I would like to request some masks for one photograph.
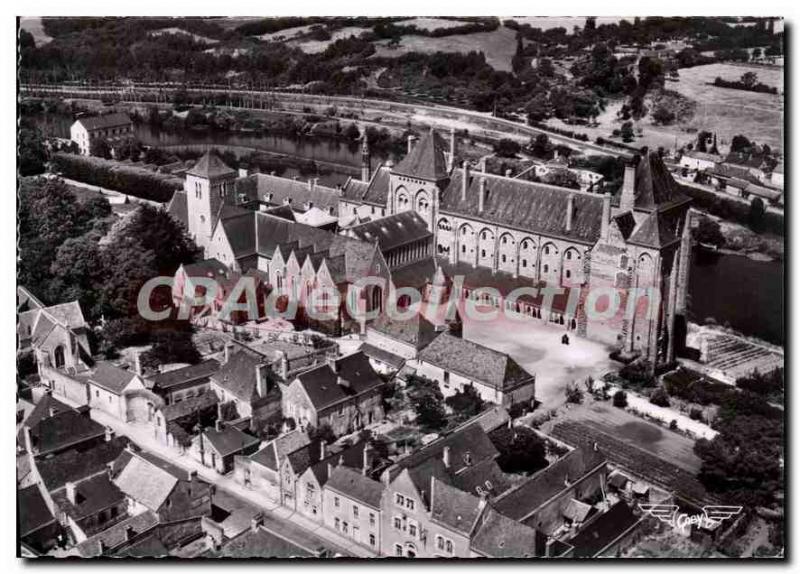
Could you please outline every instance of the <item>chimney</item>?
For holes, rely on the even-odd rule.
[[[462,190],[461,197],[462,201],[466,201],[467,191],[469,184],[469,163],[465,160],[462,165],[463,166],[462,183]]]
[[[484,210],[487,192],[486,187],[486,181],[484,177],[480,177],[479,196],[479,213],[482,213]]]
[[[143,375],[140,357],[141,352],[137,350],[134,353],[134,372],[139,376]]]
[[[505,177],[510,178],[512,177],[512,173],[513,173],[511,168],[507,168],[505,171]]]
[[[413,148],[415,139],[417,139],[412,135],[408,135],[407,138],[407,153],[409,153],[410,154]]]
[[[252,532],[256,532],[263,523],[263,515],[260,513],[258,513],[252,517],[250,523],[250,528]]]
[[[452,170],[455,165],[456,140],[455,128],[451,128],[450,135],[450,154],[448,164],[448,171],[452,171]]]
[[[545,552],[544,557],[548,558],[552,557],[552,547],[554,540],[553,538],[548,536],[545,545]]]
[[[57,413],[55,407],[51,406],[48,409],[48,418],[54,417]]]
[[[223,430],[224,426],[224,421],[220,418],[222,417],[218,417],[215,422],[215,430],[219,432]]]
[[[65,485],[66,494],[67,498],[72,505],[76,504],[76,486],[74,482],[68,481]]]
[[[335,373],[338,373],[338,366],[337,361],[335,356],[327,355],[326,360],[327,364],[331,370]]]
[[[484,173],[488,172],[487,171],[487,160],[485,156],[481,161],[481,171]]]
[[[241,167],[238,170],[239,178],[245,178],[248,176],[248,172],[247,168]]]
[[[446,468],[450,468],[451,462],[451,451],[450,446],[445,446],[443,449],[442,454],[443,462]]]
[[[568,196],[566,216],[566,222],[565,226],[567,232],[571,232],[572,228],[574,212],[574,194],[570,193]]]
[[[286,380],[288,377],[289,366],[287,353],[279,349],[278,353],[278,357],[279,364],[278,368],[279,374],[283,380]]]
[[[267,394],[268,388],[268,375],[266,371],[268,365],[258,365],[255,367],[256,371],[256,380],[257,382],[256,389],[258,396],[264,398]]]
[[[602,219],[601,224],[601,236],[603,240],[607,240],[609,232],[611,215],[611,195],[607,193],[603,195]]]
[[[362,473],[366,476],[368,472],[372,465],[372,450],[371,445],[368,441],[364,446],[363,453]]]
[[[635,198],[635,186],[636,158],[633,162],[626,164],[625,169],[619,208],[621,213],[633,210]]]
[[[196,480],[198,475],[197,470],[193,470],[195,469],[188,471],[188,476],[190,481],[194,481]]]
[[[105,442],[110,442],[114,437],[114,432],[113,430],[110,426],[106,426],[105,429],[104,436]]]
[[[233,344],[231,343],[226,343],[224,347],[224,361],[226,364],[229,362],[233,346]]]
[[[136,533],[133,527],[130,526],[126,528],[125,533],[125,539],[128,543],[132,540]]]
[[[320,460],[324,460],[326,458],[327,454],[327,445],[324,440],[320,440]]]

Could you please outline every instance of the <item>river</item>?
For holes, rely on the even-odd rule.
[[[689,290],[690,320],[702,323],[709,317],[722,325],[727,325],[744,334],[782,345],[784,341],[783,263],[756,261],[743,256],[712,253],[696,250],[692,262]],[[279,135],[258,136],[253,134],[187,131],[179,132],[159,131],[141,124],[136,127],[136,135],[144,144],[163,147],[201,147],[211,146],[229,149],[239,154],[257,150],[323,162],[330,171],[320,176],[320,183],[332,186],[344,182],[360,165],[360,151],[358,147],[335,141],[311,138],[298,138]],[[70,116],[38,114],[35,118],[37,124],[47,135],[69,138]],[[281,173],[288,178],[299,174],[295,168],[289,168]],[[373,158],[373,166],[384,158]]]
[[[782,346],[785,340],[784,323],[785,306],[784,295],[784,267],[782,262],[770,261],[758,261],[739,255],[715,253],[700,249],[694,249],[689,284],[689,303],[690,319],[701,324],[707,318],[713,318],[719,325],[726,325],[748,336],[753,336]]]

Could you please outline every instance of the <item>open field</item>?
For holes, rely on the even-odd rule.
[[[329,45],[338,40],[360,35],[370,30],[369,28],[351,26],[332,31],[330,40],[295,40],[288,43],[299,48],[304,52],[313,54],[323,52]]]
[[[408,26],[412,25],[419,29],[422,29],[430,31],[438,29],[442,29],[455,27],[468,23],[465,21],[451,20],[432,17],[418,17],[410,19],[399,21],[398,20],[397,25]]]
[[[189,32],[179,27],[171,27],[158,30],[155,30],[150,33],[153,36],[159,36],[167,34],[190,36],[194,41],[205,44],[213,44],[218,43],[218,40],[213,39]]]
[[[387,47],[388,39],[376,42],[376,55],[382,57],[396,57],[412,51],[427,53],[434,53],[438,51],[466,53],[473,51],[481,51],[485,54],[487,62],[495,69],[501,71],[511,71],[511,60],[516,50],[516,32],[507,28],[501,27],[491,32],[480,32],[471,34],[455,35],[443,37],[430,37],[410,35],[402,36],[399,46],[392,48]]]

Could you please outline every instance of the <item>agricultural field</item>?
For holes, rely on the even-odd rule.
[[[392,47],[388,46],[389,40],[382,40],[375,43],[377,56],[384,57],[397,57],[409,52],[435,53],[436,51],[467,53],[471,51],[481,51],[485,54],[487,63],[499,71],[511,71],[511,61],[516,49],[516,32],[504,27],[500,27],[492,32],[481,32],[440,37],[430,37],[411,35],[402,36],[399,45]]]
[[[205,44],[213,44],[218,43],[218,40],[213,39],[189,32],[179,27],[172,27],[153,31],[149,34],[153,36],[159,36],[167,34],[190,36],[194,41]]]
[[[398,21],[395,25],[402,26],[414,26],[419,29],[423,29],[429,31],[455,27],[468,23],[465,21],[451,20],[432,17],[419,17],[410,19]]]
[[[371,30],[368,28],[351,26],[332,31],[330,40],[324,40],[300,39],[288,42],[291,45],[300,48],[303,52],[313,54],[323,52],[329,45],[338,40],[360,35]]]

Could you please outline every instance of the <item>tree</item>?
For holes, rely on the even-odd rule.
[[[617,390],[613,396],[612,403],[614,407],[623,408],[627,407],[627,394],[621,390]]]
[[[536,137],[532,139],[530,146],[531,153],[535,156],[541,158],[548,158],[552,152],[552,147],[548,135],[540,132]]]
[[[91,140],[90,145],[90,155],[101,158],[106,159],[111,159],[112,156],[111,151],[111,147],[108,141],[104,138],[96,138]]]
[[[748,138],[742,135],[736,135],[731,139],[731,144],[730,151],[735,153],[739,153],[748,152],[753,145]]]
[[[318,440],[330,445],[336,440],[336,436],[332,428],[329,424],[325,423],[318,427],[310,429],[309,436],[312,440]]]
[[[221,421],[225,422],[237,419],[239,415],[235,402],[232,400],[219,404],[219,412],[218,417]]]
[[[141,355],[141,365],[145,368],[154,369],[163,364],[176,363],[197,364],[202,358],[194,343],[191,327],[188,323],[183,323],[185,327],[174,330],[168,329],[156,331],[152,337],[153,347]],[[181,323],[175,322],[173,324],[180,325]]]
[[[578,404],[582,403],[583,398],[583,394],[577,383],[571,382],[566,384],[565,393],[566,399],[568,403]]]
[[[628,143],[634,140],[634,136],[633,125],[631,121],[626,121],[621,125],[620,132],[621,137],[624,143]]]
[[[565,169],[556,169],[548,172],[542,177],[542,181],[548,184],[556,186],[574,189],[580,189],[580,183],[577,174],[572,171]]]
[[[526,473],[530,474],[548,466],[546,455],[546,445],[536,432],[526,426],[515,426],[510,428],[506,427],[498,430],[492,434],[492,442],[500,453],[497,459],[497,463],[504,472],[511,473]]]
[[[712,245],[719,248],[725,245],[726,239],[722,233],[719,223],[705,216],[700,216],[697,227],[692,230],[692,234],[696,242],[708,245]]]
[[[668,125],[675,121],[676,116],[673,110],[671,110],[667,104],[662,102],[656,106],[652,113],[653,120],[658,124],[664,125]]]
[[[651,403],[657,406],[666,407],[670,407],[670,402],[668,393],[662,387],[658,387],[658,388],[654,390],[649,399]]]
[[[501,157],[511,158],[516,156],[516,154],[521,150],[519,143],[513,140],[504,137],[495,144],[494,149],[495,154]]]
[[[764,229],[764,218],[766,209],[763,200],[759,197],[755,197],[751,202],[748,217],[748,223],[751,228],[758,233],[762,232]]]
[[[100,249],[97,239],[88,235],[83,235],[76,238],[69,238],[59,247],[50,269],[52,277],[49,292],[53,301],[66,301],[77,300],[87,317],[91,321],[97,319],[97,304],[100,296],[99,287],[103,283],[104,273]]]
[[[748,71],[741,76],[740,80],[743,85],[748,88],[753,88],[758,82],[758,77],[756,73],[751,71]]]
[[[41,174],[45,171],[45,165],[47,157],[42,136],[40,130],[21,128],[18,133],[18,169],[19,175],[24,177]]]
[[[644,387],[651,386],[654,380],[652,363],[646,359],[640,358],[626,365],[619,370],[619,375],[629,383],[636,386]]]
[[[405,393],[416,414],[416,419],[419,425],[427,430],[440,430],[446,423],[443,396],[437,383],[423,376],[415,375],[408,375]]]
[[[467,385],[445,400],[445,404],[462,419],[468,419],[480,413],[483,408],[484,403],[477,390],[471,385]]]
[[[126,237],[140,245],[142,249],[151,251],[154,255],[154,264],[158,274],[172,276],[181,264],[191,263],[195,261],[199,253],[197,248],[181,226],[165,211],[149,205],[142,205],[131,218],[120,234],[119,239],[123,241]]]

